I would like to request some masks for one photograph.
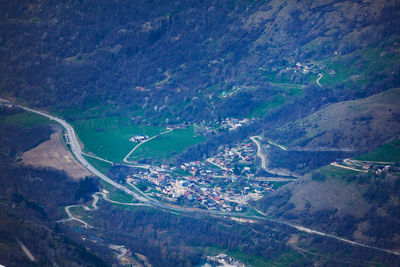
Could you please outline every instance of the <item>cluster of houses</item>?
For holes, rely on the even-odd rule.
[[[135,173],[127,176],[127,183],[137,185],[144,183],[147,185],[146,193],[165,200],[172,201],[177,201],[191,206],[213,210],[230,211],[240,211],[251,201],[259,199],[266,190],[273,190],[273,186],[267,182],[251,180],[248,179],[251,168],[247,166],[241,169],[241,174],[235,174],[233,169],[235,164],[253,163],[255,151],[254,144],[253,143],[242,144],[234,148],[227,148],[214,157],[208,159],[208,162],[195,161],[181,164],[180,169],[168,165],[154,166],[144,170],[139,170]],[[245,186],[238,181],[245,181]],[[215,164],[210,163],[214,160]]]
[[[297,63],[291,66],[281,67],[276,66],[276,67],[271,68],[272,73],[273,72],[288,71],[297,73],[297,72],[305,74],[311,73],[309,72],[315,73],[320,72],[318,71],[325,68],[325,66],[310,62],[306,63],[297,62]],[[267,69],[262,67],[260,67],[259,70],[262,71],[267,71]]]
[[[256,148],[254,143],[248,142],[250,143],[243,143],[236,147],[232,148],[226,148],[222,151],[212,157],[207,159],[207,162],[225,171],[223,175],[228,175],[234,172],[235,164],[239,163],[243,165],[250,165],[248,166],[244,166],[242,170],[241,169],[241,174],[250,177],[251,175],[251,169],[249,166],[253,165],[256,155]]]
[[[290,71],[296,72],[300,72],[304,74],[307,74],[311,72],[314,72],[322,68],[324,68],[324,66],[321,66],[317,64],[311,63],[305,63],[303,64],[299,62],[297,62],[294,66],[290,66],[285,68],[285,70]]]
[[[242,119],[232,118],[227,118],[221,121],[216,121],[208,122],[208,124],[202,129],[204,135],[212,135],[224,130],[234,131],[241,127],[248,125],[249,125],[256,119],[254,118],[250,118],[252,119],[246,118]]]
[[[234,118],[226,118],[225,120],[221,122],[221,128],[226,129],[230,130],[228,131],[233,131],[245,125],[246,125],[250,124],[251,120],[247,118],[241,120]]]
[[[246,264],[245,264],[238,260],[225,254],[220,254],[216,256],[208,256],[206,257],[207,261],[208,262],[201,267],[208,266],[223,266],[246,267]]]
[[[138,142],[139,143],[144,141],[148,139],[150,137],[146,135],[137,135],[135,136],[134,136],[130,139],[128,140],[134,143]]]

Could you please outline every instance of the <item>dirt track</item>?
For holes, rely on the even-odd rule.
[[[22,157],[22,161],[24,164],[36,167],[49,167],[54,168],[58,170],[64,170],[70,177],[74,179],[78,179],[86,177],[92,174],[84,168],[80,163],[78,163],[70,151],[67,150],[62,143],[61,138],[62,130],[57,126],[52,134],[50,140],[42,143],[36,147],[24,153]]]

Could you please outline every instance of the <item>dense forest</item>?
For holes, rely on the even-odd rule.
[[[251,108],[275,95],[263,69],[269,70],[293,65],[299,61],[309,61],[332,56],[335,52],[346,55],[369,46],[391,47],[399,32],[398,1],[390,1],[373,5],[369,2],[357,3],[348,2],[319,4],[305,1],[298,3],[291,1],[280,4],[270,2],[236,1],[228,2],[208,1],[204,2],[178,1],[173,4],[163,1],[97,1],[86,0],[77,2],[1,1],[0,31],[2,35],[0,56],[3,71],[0,77],[0,88],[3,95],[19,97],[33,104],[48,107],[64,107],[70,104],[83,108],[102,103],[114,103],[120,108],[127,107],[131,110],[144,110],[145,118],[168,119],[170,123],[186,121],[197,121],[229,116],[246,116]],[[326,102],[365,96],[391,87],[399,81],[398,68],[369,76],[371,82],[360,87],[353,84],[354,90],[341,90],[343,85],[339,84],[323,94]],[[216,96],[223,91],[228,91],[236,86],[246,86],[257,90],[241,93],[225,100]],[[286,105],[276,113],[268,116],[267,121],[272,117],[282,119],[291,112]],[[293,83],[304,83],[301,73],[294,73],[286,79]],[[310,92],[296,106],[298,107],[309,101]],[[319,41],[317,46],[305,45],[315,40]],[[320,93],[315,88],[310,88],[311,95]],[[143,118],[137,114],[134,120]],[[359,66],[366,63],[359,60]]]

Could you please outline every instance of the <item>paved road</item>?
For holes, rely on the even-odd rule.
[[[267,161],[266,156],[262,153],[262,149],[261,145],[257,139],[258,138],[262,139],[261,138],[260,136],[253,136],[249,138],[256,144],[257,148],[257,155],[261,160],[261,167],[265,170],[267,171],[268,170],[267,165]]]
[[[261,167],[266,171],[273,174],[281,176],[290,177],[298,177],[298,175],[294,173],[288,171],[286,172],[281,171],[277,169],[269,169],[268,166],[266,155],[262,153],[262,148],[260,142],[256,139],[262,139],[262,137],[258,136],[253,136],[249,138],[256,144],[257,148],[257,155],[261,160]],[[286,148],[283,150],[287,150]]]
[[[117,188],[134,197],[140,201],[145,203],[149,202],[149,199],[144,197],[114,181],[100,172],[95,168],[83,157],[81,148],[80,147],[74,130],[70,124],[63,120],[57,117],[55,117],[46,113],[25,107],[21,106],[20,107],[27,111],[29,111],[46,117],[57,122],[63,126],[66,131],[70,144],[71,151],[77,160],[83,165],[92,173],[100,178],[106,182]]]
[[[316,82],[319,87],[322,87],[319,81],[320,81],[320,80],[323,76],[324,75],[320,73],[319,75],[318,73],[318,77],[316,81]]]
[[[158,209],[170,212],[182,212],[200,214],[205,214],[217,216],[224,218],[243,218],[252,219],[260,221],[268,221],[292,227],[298,230],[306,233],[319,235],[335,239],[352,245],[359,246],[400,256],[400,252],[367,245],[350,240],[328,234],[280,220],[268,217],[255,216],[253,215],[238,214],[231,212],[213,211],[193,208],[189,208],[167,205],[149,197],[138,189],[133,184],[129,184],[137,191],[135,192],[122,185],[117,183],[97,170],[90,164],[86,160],[82,155],[82,152],[80,147],[74,130],[70,124],[59,118],[40,111],[17,105],[25,110],[44,116],[61,124],[66,130],[70,143],[71,150],[76,159],[95,175],[106,182],[132,196],[136,198],[140,202],[142,202]],[[73,216],[68,208],[67,214],[75,220],[80,221],[85,225],[89,225],[85,222]],[[261,146],[257,140],[258,136],[254,137],[251,137],[258,147],[259,151],[261,151]],[[9,101],[0,98],[0,101],[4,101],[9,102]],[[69,207],[76,206],[77,205],[73,205]]]

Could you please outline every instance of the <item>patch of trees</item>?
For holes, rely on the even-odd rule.
[[[85,178],[79,181],[79,185],[78,188],[75,193],[75,199],[78,200],[88,201],[91,197],[92,193],[99,191],[100,187],[99,181],[98,178],[92,177],[85,177]]]
[[[114,180],[119,183],[125,183],[126,177],[126,176],[131,174],[132,172],[131,168],[128,167],[123,165],[113,164],[109,169],[107,173],[108,176]]]
[[[50,126],[46,125],[42,125],[29,128],[22,128],[16,125],[7,125],[0,128],[0,157],[13,157],[20,153],[30,149],[36,146],[42,142],[50,138],[51,130]]]

